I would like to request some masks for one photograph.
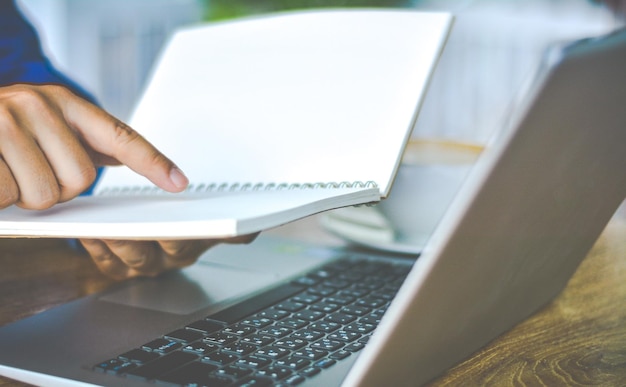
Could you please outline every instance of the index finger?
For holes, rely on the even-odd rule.
[[[179,192],[185,189],[189,183],[187,178],[178,167],[137,132],[127,125],[98,107],[68,92],[72,96],[65,99],[65,109],[63,109],[67,121],[86,143],[90,147],[97,152],[111,157],[147,178],[159,187],[170,192]]]

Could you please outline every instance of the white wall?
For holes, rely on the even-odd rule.
[[[105,108],[122,119],[126,119],[143,87],[146,76],[164,41],[177,26],[199,22],[203,10],[199,1],[191,0],[20,0],[20,5],[38,30],[47,53],[58,67],[94,94]]]
[[[543,53],[549,45],[605,33],[616,27],[615,19],[602,7],[592,5],[589,0],[423,0],[417,2],[419,6],[429,10],[451,9],[456,15],[456,22],[427,95],[414,132],[414,136],[446,138],[481,143],[486,142],[505,120],[514,98],[524,83],[534,74]]]
[[[514,95],[536,67],[547,44],[603,33],[615,27],[614,19],[606,11],[587,0],[411,0],[408,5],[428,10],[443,9],[455,12],[456,21],[451,37],[436,72],[414,132],[414,136],[441,137],[484,143],[503,121]],[[45,45],[58,65],[93,92],[106,108],[123,119],[127,118],[141,89],[151,63],[167,35],[177,26],[198,21],[202,10],[197,0],[21,0],[22,5],[32,16],[43,35]]]

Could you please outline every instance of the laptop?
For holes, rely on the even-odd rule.
[[[418,385],[427,383],[530,315],[558,295],[626,196],[626,116],[622,106],[626,96],[626,32],[621,31],[604,37],[587,39],[548,53],[521,104],[516,105],[509,122],[488,145],[419,257],[361,250],[350,247],[329,247],[261,236],[252,245],[221,246],[207,252],[195,266],[153,279],[137,279],[118,284],[115,288],[61,306],[0,328],[0,374],[35,385],[190,385],[305,385],[343,386]]]

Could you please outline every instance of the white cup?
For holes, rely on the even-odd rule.
[[[408,145],[389,197],[376,206],[394,232],[394,239],[398,245],[403,245],[410,249],[420,250],[429,238],[461,186],[471,168],[483,149],[480,145],[440,140],[412,139]]]

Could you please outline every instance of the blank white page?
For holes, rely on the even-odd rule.
[[[283,183],[376,181],[383,196],[387,195],[403,149],[412,128],[429,79],[446,39],[452,18],[446,13],[427,13],[405,10],[356,10],[352,9],[294,12],[193,27],[181,30],[172,37],[164,50],[131,120],[130,124],[179,165],[193,183]],[[99,187],[147,184],[145,180],[122,168],[109,169]]]

